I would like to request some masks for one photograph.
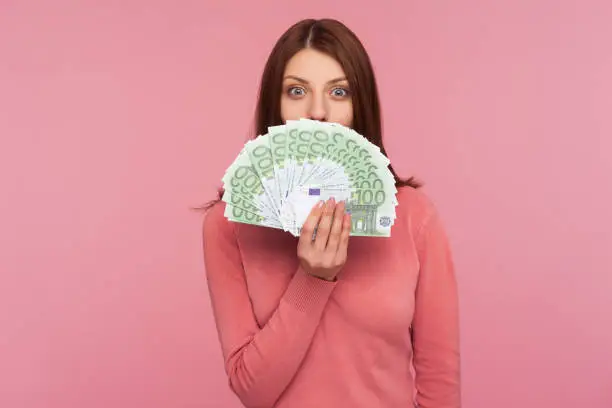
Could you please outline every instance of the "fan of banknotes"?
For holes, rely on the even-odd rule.
[[[344,199],[347,211],[351,214],[351,236],[389,237],[395,220],[396,194],[395,180],[388,167],[389,162],[380,149],[354,130],[336,123],[322,122],[308,119],[288,120],[282,125],[269,127],[267,133],[247,142],[226,172],[222,180],[224,185],[225,217],[231,221],[281,229],[298,237],[305,221],[313,207],[320,200],[326,200],[332,197],[338,202]]]

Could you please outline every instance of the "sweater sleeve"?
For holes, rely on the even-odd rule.
[[[204,222],[203,232],[205,267],[212,309],[222,350],[229,386],[247,408],[271,407],[281,395],[294,376],[306,353],[330,295],[336,283],[318,279],[298,269],[289,284],[275,311],[263,327],[259,327],[252,310],[239,248],[234,229],[234,225],[223,216],[223,202],[211,209]]]
[[[457,408],[461,407],[458,301],[457,286],[450,246],[439,216],[435,210],[431,210],[417,237],[417,249],[420,263],[419,280],[417,284],[413,325],[414,364],[415,372],[416,400],[418,408]]]

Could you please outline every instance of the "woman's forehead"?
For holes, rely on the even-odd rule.
[[[295,54],[288,62],[285,71],[284,76],[296,81],[314,83],[320,84],[325,83],[337,82],[345,78],[345,74],[340,64],[333,57],[321,52],[310,48],[306,48]]]

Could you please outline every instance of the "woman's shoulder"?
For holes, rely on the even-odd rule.
[[[233,234],[233,223],[230,223],[225,216],[225,210],[226,202],[219,200],[208,205],[204,212],[203,223],[202,227],[205,235],[215,232],[217,234],[221,233],[226,234]]]
[[[429,195],[421,188],[416,188],[409,186],[402,186],[397,189],[396,197],[397,197],[398,204],[396,211],[400,212],[405,215],[409,215],[413,218],[423,219],[429,217],[436,209],[434,202]]]
[[[413,235],[417,235],[419,230],[433,217],[437,215],[437,209],[435,204],[431,197],[421,188],[416,188],[409,186],[398,187],[396,196],[398,203],[396,210],[397,221],[406,222],[410,230]]]

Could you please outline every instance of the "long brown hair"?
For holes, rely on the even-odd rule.
[[[291,26],[278,40],[272,50],[265,65],[260,83],[255,115],[254,135],[264,135],[268,127],[283,124],[281,113],[281,99],[283,75],[288,62],[298,51],[309,47],[329,55],[338,61],[345,73],[351,90],[354,117],[352,127],[357,132],[379,147],[382,153],[387,155],[382,140],[382,124],[378,91],[373,68],[369,57],[363,45],[355,34],[346,26],[336,19],[304,19]],[[396,188],[405,187],[419,188],[421,184],[413,177],[401,180],[391,165],[388,166],[396,181]],[[222,198],[223,192],[221,188],[218,199],[208,204],[207,208]]]

